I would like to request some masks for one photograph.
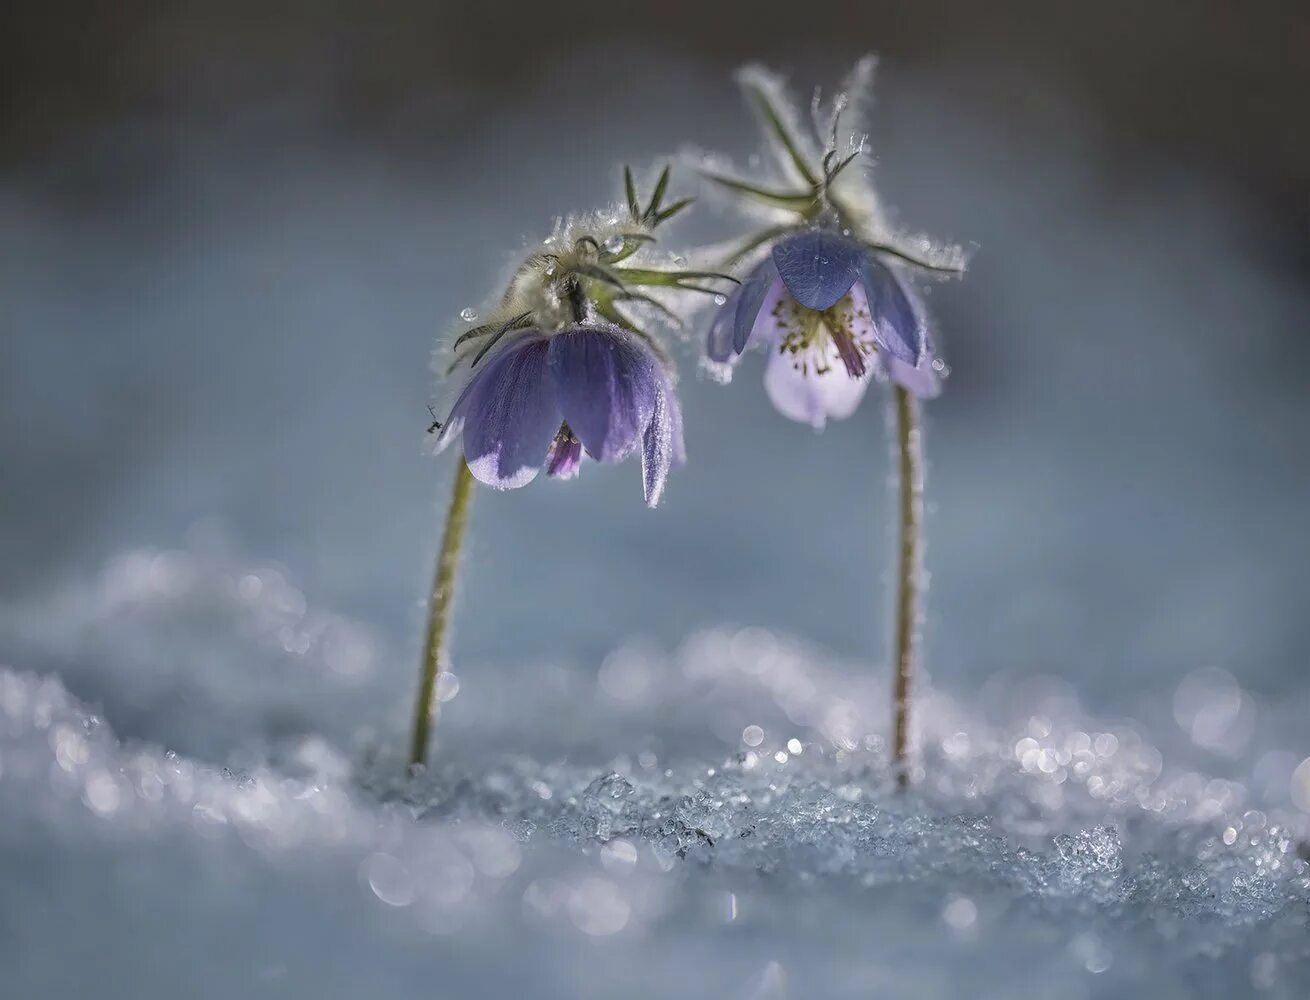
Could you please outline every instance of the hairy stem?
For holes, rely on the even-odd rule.
[[[898,478],[900,538],[895,619],[895,665],[893,763],[899,787],[908,785],[909,705],[911,682],[916,656],[916,633],[919,614],[923,476],[922,445],[917,401],[905,388],[894,386],[894,400]]]
[[[411,766],[425,763],[432,719],[436,709],[435,692],[449,619],[461,546],[468,518],[468,512],[474,479],[462,456],[458,464],[430,599],[419,689],[416,705],[410,760]]]

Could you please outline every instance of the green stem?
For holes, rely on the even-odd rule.
[[[425,763],[431,725],[437,706],[435,699],[436,684],[444,651],[444,641],[449,621],[461,546],[468,518],[468,512],[474,479],[462,456],[458,464],[430,599],[426,633],[410,755],[410,765],[421,765]]]
[[[895,620],[895,666],[893,764],[900,788],[908,786],[909,705],[911,680],[915,664],[917,619],[919,614],[923,479],[922,446],[917,401],[905,388],[894,386],[897,459],[898,457],[900,539]]]

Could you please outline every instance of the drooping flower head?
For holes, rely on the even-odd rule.
[[[752,262],[745,281],[720,306],[709,327],[705,356],[710,370],[726,380],[746,347],[758,346],[767,352],[764,386],[776,408],[787,417],[820,428],[829,420],[851,416],[874,376],[888,379],[920,397],[935,396],[948,369],[938,356],[921,301],[908,280],[908,268],[953,273],[962,270],[962,258],[956,249],[935,250],[924,240],[908,241],[889,230],[865,175],[852,167],[864,153],[864,137],[854,137],[844,150],[839,141],[843,113],[855,113],[846,94],[858,97],[867,91],[874,63],[868,58],[859,64],[847,89],[831,103],[826,127],[820,124],[821,103],[816,96],[811,115],[813,138],[808,137],[776,77],[756,67],[743,71],[738,79],[759,112],[781,177],[758,183],[713,170],[703,171],[712,180],[765,214],[768,225],[726,256],[727,267]]]
[[[646,207],[640,206],[630,172],[626,172],[627,208],[564,222],[517,268],[493,320],[463,332],[454,342],[446,375],[465,374],[447,419],[433,424],[439,451],[459,437],[471,474],[494,489],[514,489],[530,483],[543,468],[554,478],[576,477],[584,456],[614,464],[641,452],[645,501],[651,506],[658,504],[670,466],[684,461],[682,422],[674,367],[657,340],[638,323],[642,313],[677,320],[667,303],[640,288],[652,288],[664,294],[715,289],[698,284],[727,276],[641,265],[654,239],[653,230],[688,204],[690,198],[662,207],[669,176],[665,168]]]

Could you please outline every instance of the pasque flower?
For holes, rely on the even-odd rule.
[[[749,264],[746,280],[722,302],[709,327],[704,358],[710,370],[728,379],[744,350],[755,345],[768,352],[763,385],[776,408],[787,417],[822,429],[828,419],[846,418],[855,411],[874,375],[893,384],[892,422],[898,478],[899,545],[896,566],[896,613],[894,627],[893,761],[900,784],[908,782],[909,708],[921,606],[922,448],[919,400],[937,395],[948,369],[937,355],[922,305],[908,279],[908,269],[957,273],[964,264],[957,249],[936,250],[925,240],[907,240],[887,227],[872,188],[859,170],[848,170],[864,153],[864,138],[854,138],[844,151],[839,140],[843,111],[867,92],[874,61],[861,60],[849,85],[830,105],[826,127],[819,123],[821,103],[816,94],[808,130],[802,126],[778,79],[757,67],[744,70],[738,79],[759,113],[776,165],[775,175],[759,182],[707,167],[707,177],[767,216],[768,223],[722,259],[725,267]]]
[[[500,491],[525,486],[544,468],[548,476],[565,479],[578,475],[584,455],[603,463],[618,463],[640,450],[645,500],[652,508],[659,502],[670,467],[684,460],[682,420],[673,365],[657,341],[640,323],[643,312],[677,324],[678,317],[661,297],[694,291],[717,296],[716,282],[737,280],[714,272],[662,268],[650,249],[656,228],[688,206],[691,198],[663,204],[670,176],[667,166],[659,175],[648,203],[640,204],[631,172],[625,169],[626,212],[621,208],[563,222],[516,270],[490,320],[460,333],[451,346],[444,374],[463,376],[446,419],[432,422],[439,452],[460,439],[464,456],[457,466],[429,604],[410,753],[411,766],[424,764],[462,543],[475,480]],[[469,323],[476,317],[470,308],[460,314]]]
[[[760,184],[708,169],[704,173],[732,193],[769,213],[774,224],[760,231],[726,259],[729,266],[763,253],[741,286],[720,306],[709,327],[705,355],[711,370],[727,378],[744,350],[754,345],[767,352],[764,387],[778,410],[789,418],[822,428],[828,418],[848,418],[858,405],[872,377],[882,377],[924,399],[939,394],[946,366],[936,355],[923,307],[905,272],[912,265],[930,271],[958,271],[958,251],[911,252],[882,222],[871,187],[852,166],[865,150],[862,137],[844,154],[838,149],[840,120],[849,103],[844,93],[833,104],[827,137],[819,137],[816,100],[813,130],[824,151],[806,139],[776,79],[760,69],[743,71],[740,82],[758,107],[783,178],[781,182]],[[857,95],[867,84],[872,60],[860,63],[851,86]]]
[[[828,418],[841,419],[852,415],[874,374],[880,374],[922,398],[938,395],[944,366],[934,353],[924,314],[917,297],[898,270],[849,236],[816,227],[782,237],[716,313],[707,336],[706,357],[722,371],[730,369],[748,346],[757,345],[767,352],[764,386],[775,407],[785,416],[821,429]]]
[[[526,486],[544,467],[548,475],[567,479],[577,474],[584,453],[599,462],[616,463],[641,450],[645,499],[652,507],[659,501],[670,466],[684,460],[680,408],[672,376],[654,350],[634,333],[613,325],[592,322],[549,333],[534,328],[524,329],[474,369],[440,432],[438,446],[442,448],[460,436],[469,470],[477,480],[498,490]]]

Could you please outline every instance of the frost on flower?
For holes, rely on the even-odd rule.
[[[776,408],[788,418],[822,428],[828,418],[841,419],[854,413],[872,376],[889,379],[919,397],[937,396],[947,367],[938,357],[924,309],[907,276],[910,269],[946,273],[961,271],[964,262],[957,249],[934,250],[925,240],[910,240],[889,230],[868,179],[856,165],[866,149],[863,135],[842,142],[843,117],[858,117],[859,108],[851,102],[867,93],[874,62],[867,58],[858,64],[845,92],[835,98],[825,113],[816,96],[807,131],[777,78],[762,69],[748,68],[738,79],[758,111],[776,163],[776,175],[759,182],[707,167],[705,176],[763,214],[765,227],[725,255],[726,267],[749,263],[746,279],[718,309],[708,330],[705,357],[709,371],[726,379],[747,346],[760,346],[767,354],[764,386]]]
[[[492,320],[461,333],[453,342],[447,376],[463,376],[448,417],[434,424],[438,450],[460,437],[472,476],[495,489],[513,489],[531,482],[543,468],[554,478],[576,477],[584,457],[613,464],[641,451],[645,500],[652,506],[658,504],[670,466],[684,460],[682,421],[674,367],[646,320],[678,323],[673,298],[691,291],[717,294],[714,283],[734,280],[718,273],[662,268],[653,250],[655,228],[689,204],[690,198],[663,205],[670,173],[663,170],[646,205],[639,201],[631,173],[625,171],[626,205],[563,222],[517,269]]]

